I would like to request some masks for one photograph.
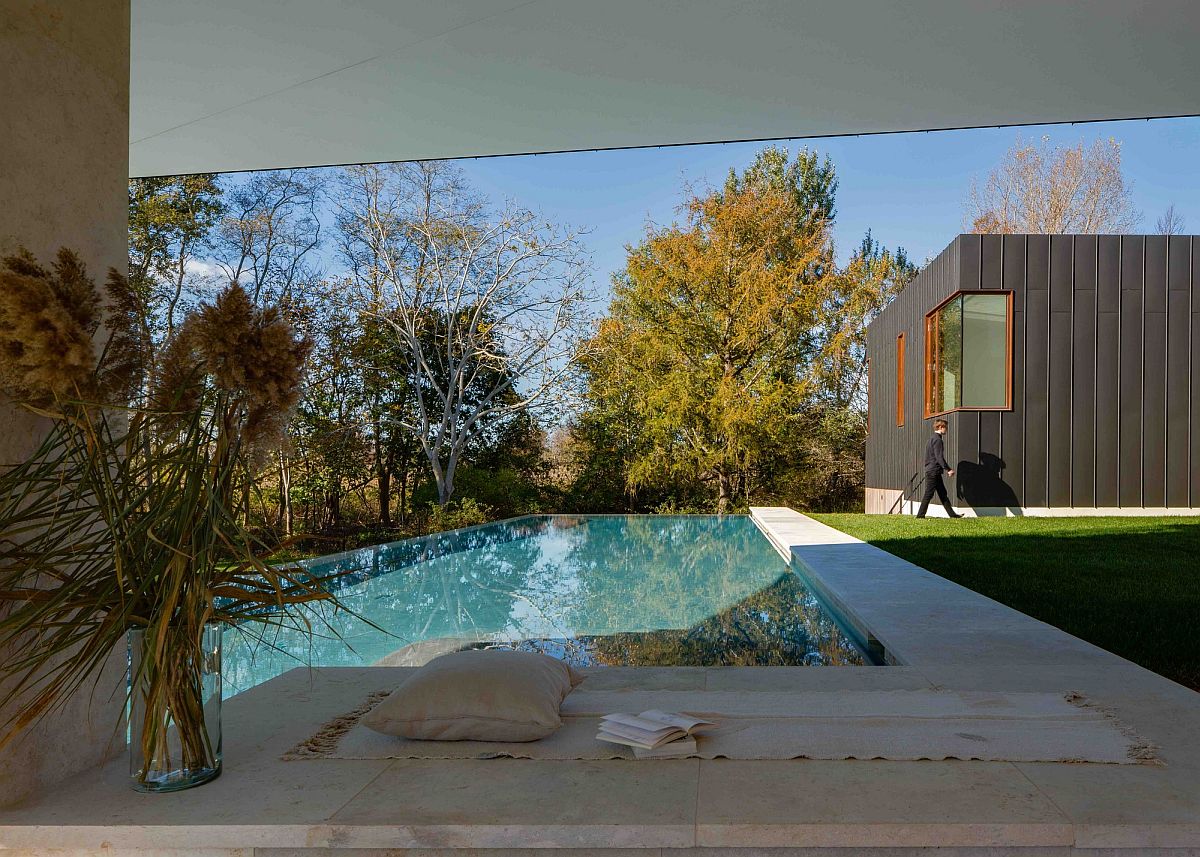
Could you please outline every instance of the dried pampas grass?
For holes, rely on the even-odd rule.
[[[0,533],[21,534],[20,542],[0,539],[0,649],[13,655],[0,661],[0,683],[24,704],[9,706],[0,718],[0,747],[69,699],[74,689],[88,681],[132,626],[145,629],[148,653],[131,680],[130,695],[144,703],[140,747],[144,759],[158,758],[170,727],[183,745],[175,763],[189,768],[212,763],[198,692],[204,630],[207,622],[309,627],[297,605],[336,601],[331,584],[345,573],[315,575],[306,568],[266,563],[280,546],[249,530],[246,523],[257,458],[278,437],[300,393],[302,369],[311,347],[307,339],[296,335],[278,308],[258,309],[237,284],[189,315],[164,345],[148,391],[142,374],[151,340],[145,306],[124,277],[111,272],[103,298],[75,255],[64,249],[53,269],[42,268],[27,252],[5,259],[0,276],[0,384],[29,408],[51,416],[51,429],[36,451],[23,462],[0,472]],[[101,305],[109,340],[99,356],[93,343],[101,325]],[[33,598],[28,582],[37,577],[50,582]],[[34,398],[50,400],[55,409],[41,408]]]
[[[126,403],[139,382],[144,368],[146,336],[139,335],[137,301],[125,277],[111,269],[106,282],[107,312],[103,308],[105,301],[76,253],[62,247],[52,268],[44,268],[26,249],[2,259],[0,270],[0,389],[10,397],[34,405],[62,399],[85,399],[111,405],[113,396]],[[98,358],[95,341],[103,319],[110,332],[109,343]]]
[[[129,404],[138,399],[145,379],[150,352],[151,334],[141,310],[141,300],[127,278],[110,269],[105,285],[106,297],[105,325],[110,333],[101,361],[99,382],[106,400],[111,403]]]
[[[75,254],[64,248],[59,251],[56,263],[51,270],[43,268],[26,249],[3,258],[0,270],[0,387],[12,398],[41,402],[63,396],[75,396],[87,387],[97,364],[92,338],[99,326],[100,300],[94,284],[87,276],[85,267]]]
[[[163,411],[189,410],[203,391],[206,377],[216,390],[235,400],[243,410],[242,438],[250,444],[267,448],[281,440],[287,417],[300,398],[303,369],[312,346],[309,339],[297,335],[278,307],[257,308],[243,288],[235,282],[211,303],[200,306],[185,322],[165,348],[152,394],[153,405]]]

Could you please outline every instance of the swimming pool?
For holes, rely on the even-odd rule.
[[[224,674],[227,694],[239,692],[298,665],[339,666],[372,664],[416,642],[436,651],[492,644],[548,653],[577,665],[860,665],[872,663],[866,651],[772,547],[747,516],[530,516],[311,560],[316,571],[348,570],[337,592],[350,612],[313,611],[314,639],[290,628],[270,632],[268,645],[254,643],[242,629],[227,629],[224,642]]]

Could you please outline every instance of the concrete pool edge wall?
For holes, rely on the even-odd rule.
[[[1093,664],[1110,659],[1129,662],[1065,632],[950,581],[927,570],[786,507],[750,507],[751,518],[777,548],[784,547],[807,579],[865,638],[879,640],[891,662],[914,666],[930,665]]]
[[[870,665],[896,666],[904,664],[894,653],[890,652],[857,615],[851,606],[846,604],[824,582],[820,575],[812,571],[796,559],[790,546],[786,544],[782,536],[760,517],[755,515],[755,511],[770,513],[767,507],[751,507],[750,520],[807,588],[818,598],[823,608],[862,652]]]

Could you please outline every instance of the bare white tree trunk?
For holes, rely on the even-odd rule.
[[[408,358],[414,398],[413,413],[397,419],[416,438],[426,458],[443,505],[453,496],[455,473],[472,443],[486,427],[525,411],[543,412],[564,402],[566,381],[589,321],[590,297],[586,290],[588,268],[575,233],[541,221],[531,212],[511,207],[492,214],[466,192],[457,171],[442,163],[357,167],[350,173],[354,196],[343,198],[339,221],[347,246],[359,249],[353,299],[359,312],[377,318],[396,338]]]
[[[291,490],[292,477],[290,455],[281,449],[278,453],[278,474],[280,498],[279,502],[278,521],[279,530],[284,537],[289,537],[293,535],[294,527],[294,520]]]

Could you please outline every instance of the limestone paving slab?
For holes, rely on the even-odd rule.
[[[1123,849],[1078,849],[1072,846],[1043,846],[1021,847],[992,846],[974,847],[883,846],[865,851],[860,848],[847,848],[836,850],[818,846],[794,847],[698,847],[687,849],[663,850],[659,857],[832,857],[855,857],[863,852],[873,857],[929,857],[930,853],[942,857],[1132,857],[1130,851]],[[1200,857],[1200,849],[1155,849],[1137,849],[1136,857]]]
[[[1108,766],[1089,766],[1090,770],[1068,765],[1041,765],[1020,763],[1015,766],[1045,795],[1074,821],[1076,843],[1081,846],[1139,849],[1149,847],[1193,847],[1200,836],[1200,801],[1194,766],[1137,767],[1116,777]]]
[[[799,845],[848,848],[867,848],[902,845],[982,846],[1071,845],[1074,839],[1071,821],[1010,763],[948,762],[819,761],[815,760],[749,762],[717,760],[701,762],[697,814],[697,846],[782,847]]]
[[[251,847],[244,848],[216,849],[159,848],[124,852],[133,857],[255,857],[255,849]],[[97,849],[72,849],[20,848],[3,851],[5,857],[111,857],[115,851],[109,847]]]
[[[201,825],[176,824],[168,826],[24,825],[11,829],[0,828],[0,852],[8,857],[15,851],[75,852],[113,857],[137,857],[162,853],[192,856],[209,852],[248,852],[256,847],[305,847],[309,841],[310,826],[272,825]]]
[[[570,857],[712,857],[822,857],[832,853],[828,848],[813,847],[752,848],[719,847],[707,848],[575,848],[547,850],[542,848],[485,849],[423,848],[354,848],[322,847],[300,848],[169,849],[117,850],[107,847],[96,849],[14,849],[5,851],[5,857],[113,857],[118,854],[128,857],[543,857],[548,853]],[[1131,857],[1130,849],[1110,848],[1077,848],[1069,846],[1017,847],[937,847],[936,854],[940,857]],[[928,847],[882,847],[869,849],[870,857],[922,857],[931,853]],[[1138,848],[1136,857],[1200,857],[1200,850],[1189,848]],[[863,853],[863,849],[841,849],[840,853],[850,856]]]
[[[338,829],[338,843],[360,847],[461,847],[494,848],[526,846],[549,847],[680,847],[693,844],[698,770],[698,759],[665,761],[660,764],[510,760],[468,761],[424,760],[396,760],[374,783],[339,810],[329,822]]]
[[[428,848],[322,848],[311,849],[267,848],[255,849],[254,857],[320,857],[324,855],[335,855],[339,857],[546,857],[546,849],[522,847],[518,848],[474,849]],[[554,857],[661,857],[661,848],[563,848],[553,850]],[[681,855],[687,849],[670,849],[667,853],[671,855]]]
[[[591,691],[600,690],[704,690],[710,668],[700,667],[606,667],[583,670],[586,676],[579,688]]]
[[[1115,655],[788,509],[754,509],[751,513],[776,544],[788,545],[798,569],[817,589],[936,687],[959,690],[1078,691],[1159,746],[1163,767],[1021,764],[1014,767],[1073,822],[1077,846],[1101,848],[1194,848],[1200,845],[1200,718],[1200,695]]]
[[[687,848],[641,849],[560,849],[553,852],[558,857],[678,857],[830,857],[830,849],[817,847],[745,848],[721,847],[691,847]],[[244,857],[545,857],[545,849],[522,848],[518,849],[260,849]],[[936,854],[940,857],[1132,857],[1127,849],[1077,849],[1067,846],[1023,848],[991,847],[938,848]],[[890,847],[870,848],[870,857],[927,857],[931,851],[925,847]],[[1200,857],[1200,849],[1145,849],[1138,851],[1138,857]],[[846,857],[856,857],[861,849],[842,849],[840,853]]]
[[[707,669],[706,691],[714,691],[779,692],[860,690],[869,691],[930,689],[933,684],[921,670],[903,666],[884,669],[872,666],[820,667],[765,666],[752,668],[740,667],[711,667]]]
[[[414,642],[392,652],[376,661],[373,665],[378,666],[405,667],[419,667],[441,655],[461,650],[481,641],[478,637],[444,637]]]
[[[751,513],[758,526],[778,544],[786,545],[799,571],[841,611],[866,628],[906,665],[1049,663],[1072,664],[1127,662],[1093,645],[792,510],[779,507],[753,507]]]

